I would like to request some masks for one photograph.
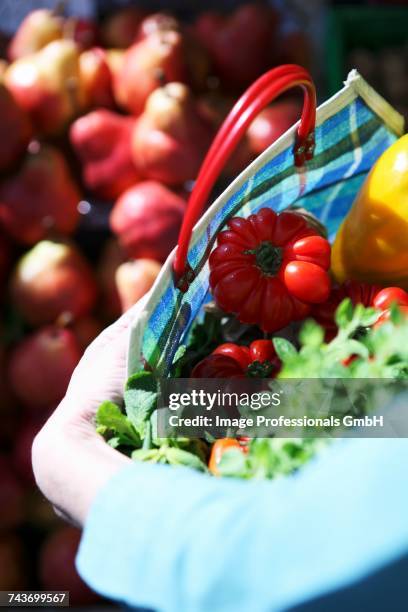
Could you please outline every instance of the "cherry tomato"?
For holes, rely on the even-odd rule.
[[[251,361],[258,361],[262,363],[266,361],[273,361],[276,357],[276,353],[273,344],[271,340],[262,339],[260,340],[256,340],[252,342],[249,349]]]
[[[244,453],[247,452],[247,447],[240,444],[238,440],[231,438],[224,438],[218,440],[214,443],[211,451],[209,463],[208,467],[210,472],[214,475],[219,476],[220,474],[218,467],[224,452],[232,448],[236,448]]]
[[[252,360],[249,348],[245,346],[241,346],[233,343],[225,343],[220,345],[213,351],[212,355],[224,355],[230,357],[240,364],[244,371],[250,364]]]
[[[378,292],[373,301],[373,306],[381,310],[387,310],[394,303],[400,306],[408,306],[408,293],[401,288],[397,287],[388,287]]]
[[[284,276],[286,286],[290,293],[299,300],[304,302],[308,302],[312,304],[321,303],[327,300],[330,294],[330,280],[326,270],[320,266],[310,262],[300,261],[295,261],[288,264],[285,269]]]

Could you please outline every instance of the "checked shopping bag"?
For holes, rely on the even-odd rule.
[[[244,95],[231,112],[206,158],[189,202],[178,246],[170,255],[144,305],[133,321],[128,358],[129,376],[147,362],[157,377],[167,377],[178,346],[184,342],[190,327],[209,297],[209,276],[208,257],[215,244],[217,234],[231,216],[247,216],[266,206],[280,212],[290,207],[302,207],[317,217],[327,227],[329,238],[333,239],[340,224],[349,210],[358,191],[371,167],[377,159],[403,132],[403,118],[354,71],[350,73],[343,89],[316,110],[313,84],[305,70],[295,66],[284,66],[271,71],[259,79]],[[212,204],[192,229],[226,157],[259,110],[280,93],[296,85],[302,87],[305,93],[305,103],[301,121],[290,129],[244,170]]]

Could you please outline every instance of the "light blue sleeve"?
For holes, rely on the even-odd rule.
[[[198,474],[188,469],[135,463],[121,471],[98,496],[85,526],[76,564],[84,580],[99,593],[130,605],[171,612],[249,612],[283,610],[351,584],[397,560],[408,552],[408,439],[355,439],[337,442],[296,476],[269,482],[247,482],[215,478]]]

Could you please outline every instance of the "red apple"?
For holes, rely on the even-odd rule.
[[[147,100],[143,115],[139,118],[134,128],[132,140],[133,159],[136,166],[144,177],[162,182],[170,186],[182,185],[185,181],[195,179],[205,155],[211,143],[213,132],[212,126],[200,115],[199,109],[188,87],[181,83],[170,83],[153,92]]]
[[[34,326],[38,326],[55,322],[62,314],[68,313],[73,319],[89,314],[95,304],[97,295],[97,288],[91,268],[79,251],[70,243],[45,240],[40,242],[21,258],[16,267],[11,282],[11,294],[13,301],[28,323]]]
[[[286,100],[282,101],[278,101],[262,111],[249,127],[247,134],[251,150],[257,155],[261,153],[274,142],[300,119],[301,113],[301,106],[298,102],[291,100]]]
[[[137,182],[140,177],[132,160],[131,149],[131,141],[134,119],[120,115],[111,111],[100,109],[92,112],[76,120],[70,129],[70,141],[82,164],[84,183],[92,192],[104,199],[114,199],[120,196],[122,192]]]
[[[131,258],[150,258],[161,262],[165,260],[177,242],[178,235],[185,209],[185,201],[180,197],[156,181],[145,181],[129,189],[117,200],[111,214],[110,221],[112,231],[117,235],[122,246]]]
[[[81,351],[74,334],[69,330],[51,326],[42,328],[22,340],[11,353],[9,367],[9,381],[15,395],[24,405],[30,408],[43,408],[58,404],[63,399],[72,374],[81,356]]]
[[[132,306],[150,290],[158,275],[161,269],[161,265],[157,261],[150,259],[137,259],[135,260],[126,262],[120,265],[116,271],[116,282],[122,306],[122,312],[126,311]]]
[[[11,237],[24,244],[33,244],[42,239],[51,229],[64,234],[69,234],[73,232],[77,224],[79,216],[77,206],[80,199],[80,194],[70,175],[68,167],[62,154],[55,148],[51,146],[32,143],[21,165],[16,173],[6,178],[0,185],[0,223]]]
[[[39,568],[39,575],[42,588],[46,590],[57,591],[67,590],[70,594],[70,605],[88,605],[97,602],[99,597],[87,587],[78,574],[75,567],[75,560],[81,536],[81,532],[76,528],[68,526],[64,526],[55,531],[48,536],[40,551]]]

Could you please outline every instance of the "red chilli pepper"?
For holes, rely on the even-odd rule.
[[[302,216],[292,212],[285,212],[278,214],[267,208],[263,208],[256,214],[250,216],[246,219],[234,218],[227,223],[228,229],[219,233],[217,240],[217,246],[209,257],[210,273],[210,286],[216,303],[225,311],[235,314],[241,322],[258,325],[265,332],[274,332],[284,327],[294,320],[301,320],[309,314],[312,304],[326,302],[330,292],[330,280],[328,272],[330,264],[330,244],[310,227]]]
[[[273,344],[271,340],[256,340],[248,347],[239,345],[232,343],[226,343],[219,346],[214,350],[212,354],[205,358],[196,365],[192,371],[191,378],[243,378],[247,377],[268,378],[275,376],[279,370],[280,366],[280,361],[276,354]]]

